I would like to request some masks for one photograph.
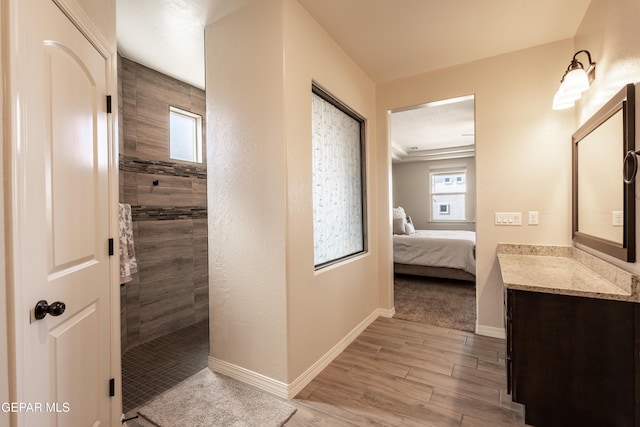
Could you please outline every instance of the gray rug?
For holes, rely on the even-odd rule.
[[[250,386],[213,372],[206,368],[164,393],[139,409],[138,414],[159,427],[210,427],[221,426],[252,427],[281,426],[292,416],[296,409],[284,401]]]
[[[394,286],[396,318],[406,320],[448,328],[474,332],[476,319],[476,306],[475,283],[448,279],[430,278],[405,275],[395,275]]]

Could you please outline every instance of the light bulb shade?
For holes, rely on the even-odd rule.
[[[587,74],[581,66],[580,68],[575,68],[567,72],[562,82],[560,90],[565,94],[568,95],[580,94],[589,88],[589,80]]]
[[[573,107],[575,102],[576,98],[566,97],[563,96],[561,89],[559,89],[554,96],[552,108],[555,110],[561,110]]]

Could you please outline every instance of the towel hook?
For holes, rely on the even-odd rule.
[[[159,184],[159,180],[154,180],[153,182],[153,186],[158,186]]]

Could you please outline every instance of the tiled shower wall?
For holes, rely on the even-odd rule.
[[[208,318],[207,224],[206,197],[206,163],[192,163],[169,159],[169,106],[174,106],[201,115],[205,119],[205,95],[204,91],[119,56],[118,66],[120,166],[120,202],[130,204],[132,208],[134,239],[138,269],[132,281],[121,287],[122,351]]]

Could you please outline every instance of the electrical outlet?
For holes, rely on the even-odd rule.
[[[539,215],[538,211],[529,211],[528,214],[528,224],[531,225],[538,225],[539,223]]]

